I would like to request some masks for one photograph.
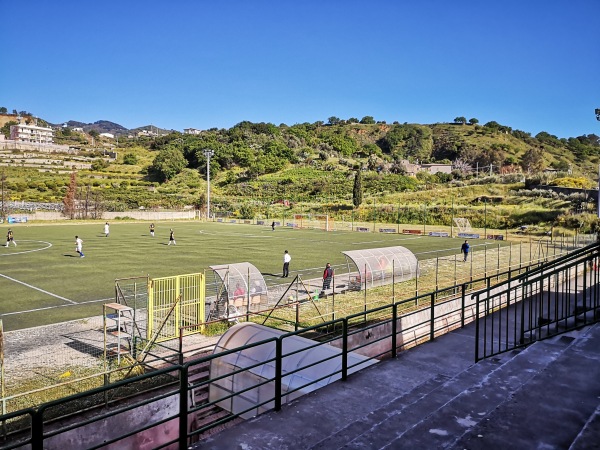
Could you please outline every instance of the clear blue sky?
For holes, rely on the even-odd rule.
[[[455,117],[477,118],[482,124],[491,120],[534,134],[544,130],[561,138],[600,132],[593,110],[600,107],[600,0],[524,0],[453,2],[446,0],[362,0],[253,0],[141,1],[107,0],[100,2],[66,0],[17,2],[2,1],[3,46],[0,75],[0,106],[29,112],[51,122],[109,120],[130,128],[152,124],[167,129],[230,127],[243,120],[291,124],[329,119],[371,116],[378,120],[418,123],[452,122]]]

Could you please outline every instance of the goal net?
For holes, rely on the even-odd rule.
[[[469,219],[463,218],[454,218],[454,221],[455,225],[461,233],[470,232],[472,231],[472,228]]]
[[[297,214],[293,216],[293,220],[294,228],[301,229],[299,228],[312,229],[320,229],[326,231],[333,231],[334,227],[334,221],[327,214],[323,215],[315,214]]]

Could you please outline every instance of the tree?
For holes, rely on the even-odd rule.
[[[6,107],[0,107],[0,114],[7,114],[8,111]]]
[[[98,138],[100,133],[96,130],[94,129],[92,129],[89,131],[89,135],[94,138],[96,139]]]
[[[529,149],[523,156],[521,162],[521,166],[523,170],[529,173],[534,173],[542,171],[544,167],[544,162],[543,158],[544,152],[541,148],[534,147]]]
[[[467,119],[465,117],[461,116],[454,118],[454,123],[458,123],[463,124],[463,125],[467,123]]]
[[[70,182],[65,196],[63,199],[63,214],[72,220],[74,218],[76,209],[76,204],[75,200],[77,188],[77,179],[76,172],[72,172],[70,178]]]
[[[353,203],[354,207],[358,208],[362,202],[362,185],[361,174],[360,170],[357,170],[355,174],[353,190]]]
[[[158,153],[153,162],[151,168],[158,176],[163,181],[167,181],[169,180],[180,172],[187,166],[187,162],[181,150],[175,147],[166,147]]]
[[[10,127],[13,125],[18,125],[18,122],[14,121],[7,121],[0,129],[0,133],[4,134],[7,139],[11,138],[10,137]]]
[[[474,125],[478,124],[479,122],[479,120],[475,118],[471,118],[470,120],[469,118],[469,124]]]
[[[371,116],[365,116],[361,119],[360,123],[363,124],[374,124],[376,123],[373,117]]]
[[[340,123],[341,121],[338,117],[332,116],[328,118],[328,124],[331,125],[335,125]]]

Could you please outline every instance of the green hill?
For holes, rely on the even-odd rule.
[[[95,197],[104,209],[122,211],[133,208],[204,206],[206,187],[206,159],[202,150],[211,148],[215,152],[211,162],[211,201],[214,212],[227,211],[238,217],[267,216],[282,208],[305,212],[326,210],[332,214],[346,214],[352,211],[352,188],[356,171],[360,171],[363,178],[364,204],[355,212],[368,220],[374,213],[391,221],[416,220],[417,210],[401,214],[400,207],[413,208],[425,204],[441,208],[453,203],[467,207],[475,218],[489,199],[495,198],[493,217],[508,226],[523,221],[522,215],[532,208],[541,214],[538,219],[550,223],[582,205],[563,196],[533,198],[517,191],[524,189],[523,177],[533,184],[554,178],[557,184],[589,188],[593,186],[600,154],[600,137],[591,134],[562,140],[545,132],[535,135],[491,122],[480,126],[475,119],[428,125],[375,122],[372,118],[342,120],[332,117],[327,121],[294,125],[242,122],[228,129],[209,129],[196,136],[174,132],[160,137],[119,138],[118,142],[64,129],[56,131],[55,142],[79,148],[78,156],[52,154],[55,163],[30,167],[15,150],[2,153],[5,198],[22,201],[61,202],[68,190],[71,174],[57,168],[56,158],[70,161],[82,156],[91,162],[91,168],[77,172],[77,196]],[[414,163],[454,163],[453,174],[420,172],[413,176],[407,176],[404,160]],[[116,149],[118,157],[112,160],[106,157],[106,148]],[[493,174],[483,181],[481,174]],[[30,160],[38,158],[28,152]],[[550,168],[553,174],[543,174]]]

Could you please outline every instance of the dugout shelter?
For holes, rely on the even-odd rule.
[[[209,266],[213,272],[215,277],[216,295],[216,301],[222,303],[227,302],[241,312],[252,310],[258,310],[261,305],[267,305],[268,301],[268,289],[264,278],[259,270],[252,264],[247,262]]]
[[[406,248],[401,246],[345,251],[341,253],[345,255],[350,276],[349,289],[359,290],[389,284],[393,282],[400,282],[408,280],[418,276],[418,261],[413,252]]]
[[[215,402],[220,407],[247,419],[274,408],[273,397],[275,390],[273,378],[275,371],[276,342],[272,340],[266,343],[243,349],[212,359],[210,365],[210,373],[212,381],[209,388],[209,402]],[[341,378],[342,358],[341,350],[331,345],[318,345],[315,341],[295,335],[282,338],[282,403],[289,402],[303,395],[325,386]],[[222,335],[215,347],[213,355],[274,338],[281,338],[285,332],[250,322],[245,322],[234,326]],[[348,374],[352,373],[379,362],[351,351],[348,355]],[[332,374],[324,377],[323,374]]]

